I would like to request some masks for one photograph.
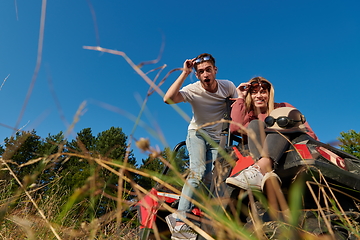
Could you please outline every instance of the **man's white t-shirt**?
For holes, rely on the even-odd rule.
[[[206,91],[201,85],[200,81],[188,85],[182,88],[180,91],[184,99],[184,102],[189,102],[192,107],[193,116],[188,128],[189,129],[197,129],[206,123],[210,123],[218,121],[222,119],[226,110],[226,104],[225,99],[228,97],[233,98],[237,98],[237,93],[235,85],[231,81],[227,80],[216,80],[218,83],[218,87],[217,92],[213,93]],[[219,140],[222,126],[222,123],[217,123],[201,128],[206,131],[212,139]]]

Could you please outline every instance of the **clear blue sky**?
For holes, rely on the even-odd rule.
[[[172,69],[182,67],[183,61],[206,51],[216,57],[219,79],[229,79],[237,85],[255,76],[263,76],[275,85],[275,101],[288,102],[301,110],[316,133],[323,142],[331,142],[340,136],[340,132],[352,129],[360,131],[359,123],[360,53],[360,1],[356,0],[290,0],[177,1],[161,0],[148,1],[142,0],[123,1],[77,0],[47,1],[41,66],[28,101],[24,106],[33,77],[37,61],[42,1],[1,0],[0,5],[0,80],[3,85],[0,91],[1,113],[0,124],[30,130],[34,128],[41,137],[67,130],[82,102],[86,101],[85,110],[74,128],[74,133],[91,126],[94,135],[113,126],[123,128],[124,134],[131,135],[135,124],[128,114],[138,116],[149,86],[129,65],[123,57],[84,49],[83,46],[97,46],[125,52],[135,64],[156,59],[164,46],[159,63],[145,65],[142,69],[145,73],[166,64],[166,68],[160,74],[160,80]],[[135,138],[149,138],[152,145],[163,149],[165,145],[171,147],[185,138],[188,123],[171,106],[164,104],[160,95],[155,93],[149,99],[141,119],[149,128],[137,127],[134,133]],[[165,92],[180,72],[175,72],[169,76],[160,88]],[[0,125],[0,141],[14,133],[11,129]],[[179,107],[190,116],[191,112],[189,104],[181,103]],[[135,156],[138,160],[146,157],[133,145]],[[185,85],[197,80],[195,76],[187,79]],[[158,71],[154,71],[147,75],[153,80]],[[165,141],[159,140],[163,134]]]

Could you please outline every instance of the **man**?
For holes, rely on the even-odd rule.
[[[195,239],[197,234],[189,230],[189,226],[182,221],[182,218],[186,218],[186,213],[190,213],[192,209],[192,204],[188,199],[193,198],[195,194],[193,190],[198,190],[203,184],[209,189],[211,181],[211,174],[213,163],[217,156],[217,149],[207,140],[211,139],[219,144],[222,123],[216,122],[222,119],[226,110],[226,104],[225,100],[227,97],[234,98],[238,97],[235,85],[231,81],[225,80],[216,80],[217,67],[215,65],[215,60],[210,54],[204,53],[195,58],[184,61],[182,72],[175,82],[171,85],[164,97],[164,102],[170,104],[182,102],[188,102],[192,105],[193,116],[188,128],[188,133],[186,143],[190,158],[190,173],[183,188],[177,212],[176,224],[172,230],[172,239]],[[185,80],[192,71],[193,67],[195,70],[195,75],[200,80],[181,88]],[[173,215],[169,215],[166,219],[168,223],[172,222]],[[202,125],[212,123],[212,124],[204,126]]]

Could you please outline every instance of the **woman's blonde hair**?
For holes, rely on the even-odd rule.
[[[249,80],[249,83],[254,82],[260,82],[264,81],[270,84],[269,95],[269,97],[267,105],[267,114],[269,114],[274,108],[274,88],[272,84],[268,80],[264,78],[259,76],[260,77],[255,77]],[[247,112],[254,111],[254,104],[253,104],[250,91],[248,91],[246,96],[245,99],[245,108]]]

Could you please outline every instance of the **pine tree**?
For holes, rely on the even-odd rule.
[[[82,210],[84,219],[93,219],[113,210],[116,208],[116,203],[119,178],[118,175],[98,164],[95,160],[123,164],[126,158],[129,165],[133,166],[136,162],[132,152],[127,154],[127,136],[123,133],[121,128],[112,127],[100,133],[94,138],[91,128],[85,128],[78,133],[76,139],[67,143],[66,148],[68,152],[77,155],[69,157],[69,160],[62,164],[61,170],[59,174],[63,177],[63,181],[65,185],[71,187],[71,195],[69,203],[65,208],[72,208],[76,202],[80,212]],[[131,187],[129,183],[124,182],[124,188],[131,192]],[[114,167],[112,164],[107,165],[118,172],[119,168]],[[131,195],[127,194],[124,198],[131,197]],[[126,175],[131,178],[131,174]]]
[[[35,180],[38,174],[40,173],[38,168],[39,166],[39,161],[33,161],[40,156],[37,153],[41,144],[41,139],[36,133],[34,129],[33,131],[29,132],[18,132],[13,136],[4,140],[5,144],[5,150],[2,155],[3,160],[7,161],[9,166],[19,180],[23,182],[25,185],[32,184]],[[12,179],[12,177],[9,178]]]
[[[341,143],[340,145],[339,145],[342,150],[351,154],[355,156],[360,159],[360,132],[356,132],[355,130],[350,130],[347,132],[341,132],[341,137],[337,138]]]

